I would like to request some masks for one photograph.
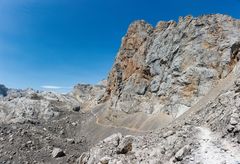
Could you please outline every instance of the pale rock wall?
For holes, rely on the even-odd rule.
[[[188,16],[184,18],[180,17],[178,22],[171,21],[165,22],[159,22],[155,28],[143,21],[137,21],[131,24],[126,35],[122,40],[122,44],[112,69],[109,75],[105,95],[102,101],[110,101],[112,110],[119,110],[128,113],[132,113],[141,111],[148,113],[151,111],[154,113],[163,111],[167,113],[177,116],[184,110],[188,109],[207,93],[213,86],[217,84],[218,80],[226,77],[232,69],[239,57],[240,25],[240,21],[225,15],[215,14],[217,15],[207,15],[195,18]],[[155,105],[160,103],[162,105]]]

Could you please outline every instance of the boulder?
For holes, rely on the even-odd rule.
[[[65,156],[65,154],[63,150],[59,148],[53,148],[52,155],[53,158],[57,158]]]
[[[233,125],[237,125],[238,123],[237,119],[233,117],[231,117],[230,120],[230,124]]]
[[[190,146],[188,145],[186,145],[180,149],[175,155],[175,159],[178,161],[182,161],[185,156],[187,155],[190,150]]]
[[[132,136],[127,136],[125,137],[121,140],[121,141],[118,146],[117,153],[118,154],[126,154],[132,151],[132,149],[133,145],[132,145],[134,140],[136,139]]]

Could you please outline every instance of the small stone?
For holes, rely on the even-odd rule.
[[[46,137],[46,140],[50,140],[53,139],[49,136],[50,137]]]
[[[57,158],[65,156],[65,154],[63,150],[59,148],[53,148],[52,155],[53,158]]]
[[[70,139],[68,138],[66,139],[67,143],[72,144],[76,143],[75,142],[74,139]]]
[[[102,164],[108,164],[111,159],[110,157],[106,156],[102,158],[101,157],[100,162]]]
[[[238,135],[237,138],[237,143],[240,144],[240,135]]]
[[[60,133],[62,136],[64,134],[64,130],[61,130]]]
[[[188,145],[186,145],[178,151],[175,155],[175,159],[178,161],[182,161],[184,157],[184,156],[188,155],[187,154],[190,150],[190,146]]]
[[[225,148],[221,148],[222,151],[224,152],[229,151]]]
[[[134,137],[129,135],[129,136],[124,137],[120,142],[118,146],[117,153],[118,154],[126,154],[131,151],[132,151],[132,144],[135,139]]]
[[[219,164],[226,164],[227,162],[226,161],[223,161]]]
[[[233,117],[231,117],[230,122],[231,125],[237,125],[238,123],[238,121]]]
[[[29,145],[32,144],[32,141],[27,141],[27,145],[28,143]]]
[[[170,130],[171,131],[169,131],[164,134],[163,133],[163,138],[166,138],[174,134],[175,134],[175,132]]]
[[[230,125],[227,126],[227,131],[231,133],[234,129],[234,126]]]
[[[81,107],[80,106],[76,106],[72,108],[73,111],[78,112],[80,111]]]
[[[237,79],[235,82],[236,87],[237,86],[240,86],[240,79]]]
[[[73,126],[77,126],[77,123],[75,122],[72,123]]]

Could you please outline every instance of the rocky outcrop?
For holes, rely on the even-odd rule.
[[[159,22],[155,28],[143,21],[137,21],[131,24],[126,35],[122,40],[122,44],[112,69],[109,75],[105,96],[102,100],[111,102],[112,110],[117,110],[129,113],[140,112],[138,111],[149,113],[164,112],[177,117],[187,110],[209,91],[219,80],[225,78],[231,71],[236,63],[239,59],[239,43],[240,21],[225,15],[216,14],[218,15],[208,15],[195,18],[190,16],[184,18],[180,17],[178,22],[171,21],[167,22]]]
[[[80,104],[81,108],[85,110],[89,110],[95,106],[96,106],[103,96],[105,91],[106,86],[104,85],[97,85],[81,84],[77,84],[74,88],[70,95],[76,98]]]
[[[3,85],[0,84],[0,96],[6,96],[7,94],[8,89]]]
[[[101,142],[100,142],[79,158],[79,163],[96,163],[100,162],[104,159],[108,163],[165,163],[197,163],[202,162],[207,163],[212,161],[213,163],[217,160],[221,163],[237,163],[240,159],[239,153],[240,147],[240,128],[239,130],[240,120],[239,102],[240,94],[240,78],[236,79],[229,89],[224,90],[220,95],[217,95],[214,101],[207,103],[201,108],[197,109],[193,112],[178,119],[165,128],[148,133],[142,136],[134,137],[136,136],[123,136],[120,134],[113,135]],[[240,75],[238,70],[238,76]]]
[[[145,134],[141,136],[126,136],[119,134],[113,135],[97,144],[79,158],[79,163],[198,163],[202,161],[209,163],[217,161],[228,163],[237,163],[240,159],[239,152],[240,135],[239,124],[240,119],[239,110],[239,94],[240,90],[239,73],[240,36],[238,34],[240,31],[240,21],[224,15],[208,15],[195,18],[188,16],[184,18],[180,18],[178,23],[172,21],[166,22],[159,22],[155,29],[141,20],[130,25],[128,33],[123,39],[122,45],[108,79],[108,83],[105,94],[102,100],[106,102],[110,102],[110,110],[124,112],[128,115],[134,115],[133,113],[143,112],[154,115],[163,112],[167,113],[176,119],[165,127]],[[121,116],[116,114],[113,120],[113,122]],[[142,124],[140,120],[136,124]]]
[[[0,99],[0,122],[8,123],[13,122],[24,122],[26,121],[37,122],[45,120],[45,121],[51,119],[58,117],[61,113],[63,111],[67,110],[71,110],[77,106],[79,106],[79,103],[75,98],[68,95],[64,95],[56,93],[48,92],[43,92],[35,91],[31,89],[23,90],[17,90],[11,89],[6,96]]]

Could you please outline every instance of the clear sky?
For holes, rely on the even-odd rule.
[[[35,89],[41,89],[44,85],[46,89],[55,86],[63,87],[62,90],[67,89],[77,83],[89,83],[93,84],[98,82],[106,77],[112,66],[114,59],[119,48],[122,36],[126,33],[129,24],[134,20],[143,19],[155,26],[158,21],[163,20],[178,20],[178,16],[185,16],[190,14],[196,16],[204,14],[215,13],[227,14],[240,19],[240,0],[135,0],[0,0],[0,82],[9,87],[18,88],[24,88],[31,87]]]

